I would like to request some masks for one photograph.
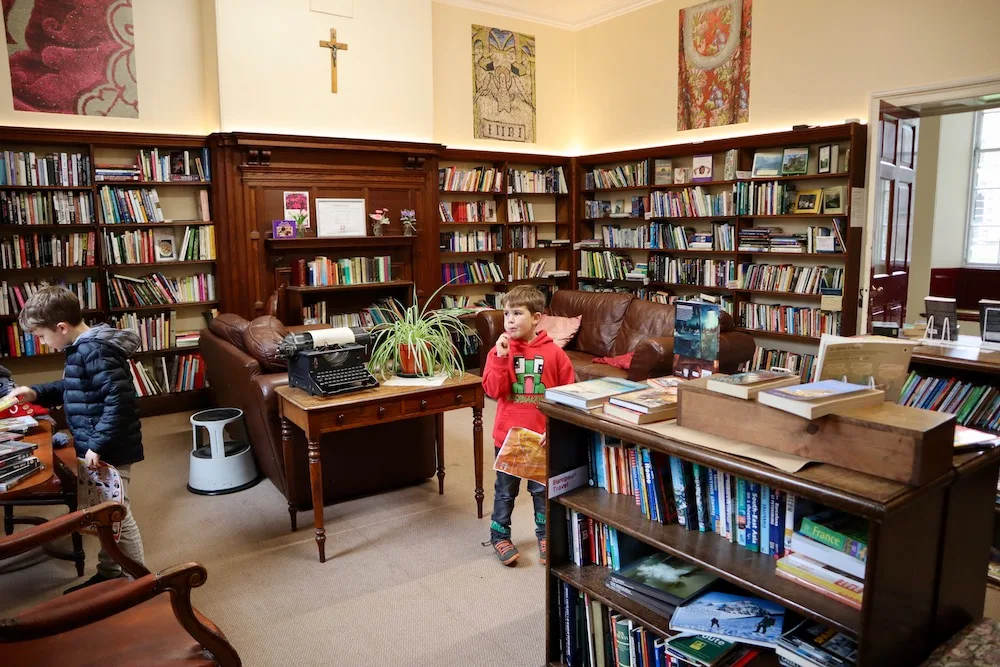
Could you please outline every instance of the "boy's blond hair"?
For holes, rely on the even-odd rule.
[[[71,326],[77,326],[83,319],[80,301],[74,293],[61,286],[46,286],[41,288],[26,301],[18,316],[18,322],[23,330],[30,332],[41,327],[54,329],[58,323],[64,322]]]
[[[519,285],[507,292],[503,298],[502,303],[502,308],[515,307],[525,307],[531,314],[542,313],[545,307],[545,297],[543,293],[535,287],[528,285]]]

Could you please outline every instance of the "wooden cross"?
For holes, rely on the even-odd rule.
[[[348,44],[337,42],[336,29],[330,29],[330,41],[321,40],[319,44],[321,47],[330,49],[332,58],[331,71],[331,92],[337,93],[337,56],[338,50],[348,50]]]

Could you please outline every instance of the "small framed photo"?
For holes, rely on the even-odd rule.
[[[654,162],[654,185],[670,185],[673,181],[673,173],[672,160],[668,159],[656,159]]]
[[[759,151],[754,154],[751,177],[754,178],[761,178],[777,176],[781,174],[782,158],[782,151]]]
[[[826,214],[846,214],[845,186],[834,186],[836,187],[824,188],[822,191],[822,211]]]
[[[177,260],[177,256],[176,239],[173,231],[161,231],[157,230],[154,235],[155,262],[171,262]]]
[[[692,175],[691,181],[697,183],[713,181],[713,155],[708,155],[694,155],[691,175]]]
[[[797,192],[793,214],[819,214],[821,205],[823,192],[822,190],[812,190]]]
[[[272,222],[272,238],[277,239],[283,239],[296,238],[297,234],[297,226],[295,220],[276,220]]]
[[[781,175],[807,175],[809,155],[809,147],[790,147],[784,149],[782,156],[781,169]]]
[[[833,169],[832,160],[832,145],[828,144],[819,147],[818,154],[818,159],[817,174],[825,174],[832,173]]]
[[[690,171],[688,168],[678,167],[674,169],[674,184],[684,184],[690,182]]]

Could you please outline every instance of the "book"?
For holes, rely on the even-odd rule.
[[[615,395],[647,388],[644,384],[614,377],[605,377],[561,386],[546,390],[545,398],[554,402],[576,408],[588,409],[600,406],[607,401],[610,397]]]
[[[649,387],[639,390],[610,396],[609,403],[635,411],[647,414],[667,414],[663,419],[676,417],[677,403],[677,387],[666,389]]]
[[[719,591],[709,591],[683,606],[676,608],[669,625],[670,629],[772,648],[782,634],[785,612],[783,607],[772,602],[748,595],[736,595]]]
[[[762,370],[727,375],[713,376],[706,382],[706,388],[711,391],[738,398],[748,400],[756,396],[760,391],[799,384],[800,378],[797,374],[786,372]]]
[[[910,341],[894,339],[883,336],[865,336],[852,338],[822,334],[817,361],[818,370],[816,376],[818,380],[834,379],[850,383],[884,388],[886,401],[896,402],[907,377],[914,344]]]
[[[679,605],[696,596],[718,580],[717,576],[696,565],[660,551],[629,564],[619,571],[609,573],[608,580],[617,582],[670,605]]]
[[[674,358],[674,374],[684,378],[697,378],[717,373],[719,366],[720,305],[697,301],[676,301],[675,306]]]
[[[857,516],[834,510],[826,510],[819,513],[803,517],[800,525],[799,532],[807,537],[839,551],[846,553],[865,562],[867,555],[867,546],[868,524],[866,520]]]
[[[1000,437],[994,434],[980,431],[959,425],[955,425],[954,446],[956,450],[972,450],[989,448],[996,445],[1000,441]]]
[[[857,641],[849,636],[815,621],[805,619],[781,636],[778,641],[778,646],[825,666],[829,665],[835,667],[856,665],[858,655]]]
[[[0,431],[8,431],[25,433],[29,430],[38,426],[38,422],[31,416],[23,416],[0,419]]]
[[[881,390],[834,380],[824,380],[816,382],[764,391],[758,394],[757,399],[761,404],[776,408],[797,415],[806,419],[815,419],[825,415],[856,408],[881,404],[885,397],[885,392]]]
[[[0,492],[6,492],[14,488],[25,479],[44,467],[41,462],[35,459],[34,463],[30,466],[22,468],[8,476],[0,477]]]
[[[680,635],[666,639],[666,646],[667,650],[683,660],[687,661],[699,667],[713,667],[721,662],[735,647],[733,643],[719,638],[700,635]]]
[[[861,609],[864,587],[864,582],[807,557],[801,554],[792,553],[781,558],[776,562],[777,572],[784,572],[834,595],[838,599],[855,608]]]
[[[676,415],[662,412],[650,413],[640,412],[609,403],[604,403],[603,406],[599,406],[604,415],[630,423],[638,425],[662,421],[673,418]]]
[[[673,168],[671,159],[654,159],[654,185],[664,185],[673,183]]]
[[[841,571],[863,582],[865,576],[866,563],[845,553],[822,544],[805,536],[798,532],[793,532],[788,548],[791,552],[800,554],[825,565]]]
[[[546,470],[546,449],[543,443],[544,435],[522,427],[513,427],[508,432],[495,459],[494,466],[495,470],[514,476],[535,481],[543,484],[547,483]]]

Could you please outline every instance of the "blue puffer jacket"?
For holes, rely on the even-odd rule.
[[[83,333],[67,349],[63,380],[32,386],[38,395],[38,404],[50,407],[63,404],[68,425],[74,437],[77,454],[83,458],[88,450],[92,450],[108,463],[117,466],[138,462],[144,459],[137,399],[127,361],[140,347],[140,338],[131,330],[119,330],[102,323]]]

